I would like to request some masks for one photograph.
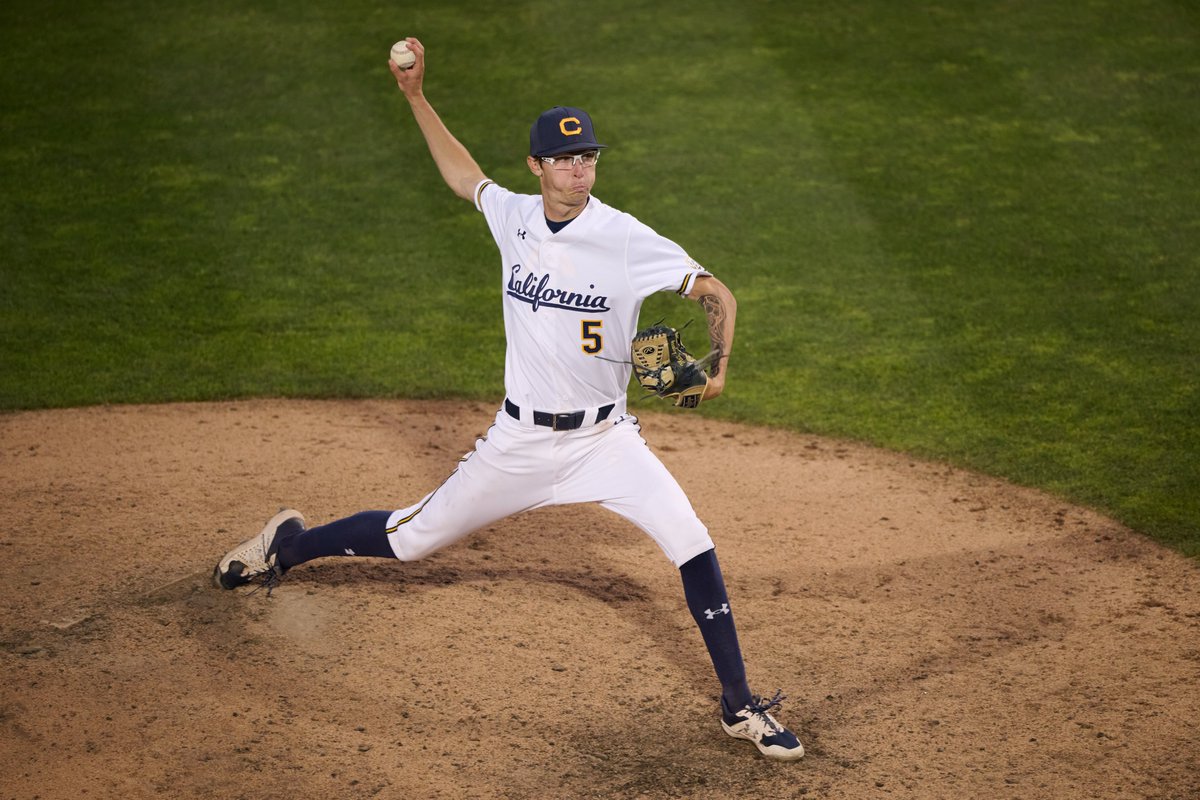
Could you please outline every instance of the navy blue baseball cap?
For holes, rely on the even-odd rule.
[[[600,149],[606,146],[597,142],[590,116],[579,108],[557,106],[542,113],[531,127],[530,134],[530,156],[549,156],[592,149]]]

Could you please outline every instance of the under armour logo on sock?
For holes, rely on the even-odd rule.
[[[705,615],[708,620],[713,620],[717,614],[723,614],[727,615],[731,613],[727,603],[723,603],[720,608],[715,610],[707,609],[704,611]]]
[[[344,551],[345,555],[350,556],[355,556],[356,554],[353,550],[349,548],[345,548]]]

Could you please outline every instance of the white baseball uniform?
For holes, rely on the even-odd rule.
[[[594,502],[623,516],[648,533],[677,567],[714,546],[682,489],[641,438],[636,418],[625,413],[625,394],[629,379],[628,344],[634,336],[642,301],[655,292],[672,290],[686,296],[698,276],[709,275],[678,246],[635,219],[591,197],[581,214],[555,234],[546,223],[541,195],[515,194],[486,179],[475,188],[476,207],[483,213],[501,253],[501,286],[506,335],[505,385],[507,398],[490,429],[443,484],[413,506],[393,512],[388,521],[388,540],[399,560],[414,561],[508,515],[547,505]]]

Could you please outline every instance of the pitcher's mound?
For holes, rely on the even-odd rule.
[[[217,559],[283,505],[300,508],[312,526],[365,509],[403,508],[439,484],[491,423],[494,407],[453,403],[258,401],[24,413],[0,417],[0,587],[5,611],[0,628],[0,793],[3,797],[454,798],[1008,797],[1171,798],[1200,797],[1200,569],[1100,515],[988,478],[855,445],[663,412],[643,414],[643,434],[682,484],[717,543],[752,684],[758,692],[789,695],[778,717],[798,732],[809,754],[796,765],[773,764],[720,730],[717,685],[674,569],[647,536],[598,507],[561,507],[509,518],[420,563],[332,558],[295,568],[272,594],[212,589],[208,576]]]

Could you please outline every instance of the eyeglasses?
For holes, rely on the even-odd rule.
[[[593,150],[580,153],[549,157],[539,157],[540,161],[551,165],[553,169],[563,171],[570,170],[579,165],[585,168],[594,167],[598,160],[600,154],[598,150]]]

